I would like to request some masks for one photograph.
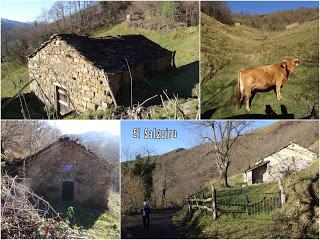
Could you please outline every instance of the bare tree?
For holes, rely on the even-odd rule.
[[[58,130],[49,125],[44,121],[7,121],[3,120],[5,121],[1,121],[1,145],[2,153],[6,155],[4,160],[9,160],[13,158],[21,157],[25,157],[33,154],[38,151],[45,146],[48,145],[54,141],[60,133]]]
[[[193,122],[190,124],[201,126],[198,129],[201,143],[208,143],[208,150],[205,156],[211,156],[212,161],[220,176],[221,186],[225,187],[229,187],[228,182],[227,175],[228,171],[231,161],[230,157],[231,155],[231,151],[238,139],[253,122],[251,121],[201,121],[199,122]]]
[[[232,15],[232,13],[229,7],[227,2],[223,1],[205,1],[201,3],[201,11],[212,17],[221,22],[227,24],[233,24],[234,22]]]
[[[121,179],[121,199],[122,205],[121,210],[122,214],[128,214],[137,213],[138,210],[144,200],[144,193],[145,187],[142,179],[139,177],[131,173],[131,169],[130,168],[126,174],[122,174]]]
[[[167,207],[167,205],[166,194],[169,188],[173,185],[176,178],[176,176],[174,172],[170,166],[166,163],[161,162],[159,165],[160,172],[161,190],[161,201],[162,207]]]

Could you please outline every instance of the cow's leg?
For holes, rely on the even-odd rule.
[[[244,91],[246,92],[246,111],[249,112],[251,111],[250,106],[251,91],[252,90],[248,90]]]
[[[281,85],[276,85],[276,97],[279,102],[282,98],[280,90],[281,89]]]

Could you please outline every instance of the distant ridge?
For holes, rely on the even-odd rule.
[[[10,20],[5,18],[1,18],[1,31],[2,33],[5,32],[7,33],[13,31],[14,29],[21,28],[28,28],[32,26],[30,25],[32,24],[23,22],[12,20]]]

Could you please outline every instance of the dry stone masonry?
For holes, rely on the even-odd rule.
[[[95,110],[107,109],[116,106],[122,100],[118,98],[119,91],[122,86],[130,84],[130,78],[129,67],[134,80],[147,74],[161,71],[171,67],[173,63],[173,52],[163,48],[145,37],[141,35],[127,35],[114,37],[98,38],[93,38],[71,34],[55,34],[31,55],[29,55],[29,70],[30,80],[34,80],[30,85],[30,89],[48,106],[54,106],[61,115],[74,111],[82,113],[88,109]]]
[[[71,200],[83,204],[103,209],[107,208],[108,196],[112,181],[113,166],[107,162],[100,159],[75,140],[71,140],[67,137],[63,137],[48,146],[42,150],[26,159],[26,177],[28,180],[27,185],[37,193],[47,199],[55,201],[63,201],[67,197]]]
[[[244,182],[250,184],[266,182],[271,182],[275,181],[279,178],[281,178],[286,174],[290,172],[295,172],[300,171],[306,168],[317,158],[317,154],[311,151],[292,142],[278,151],[274,153],[269,156],[264,158],[257,162],[253,167],[249,167],[249,169],[244,172]]]

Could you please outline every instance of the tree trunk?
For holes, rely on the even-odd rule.
[[[227,172],[226,170],[222,170],[220,173],[220,179],[221,187],[230,187],[228,184],[227,176]]]

